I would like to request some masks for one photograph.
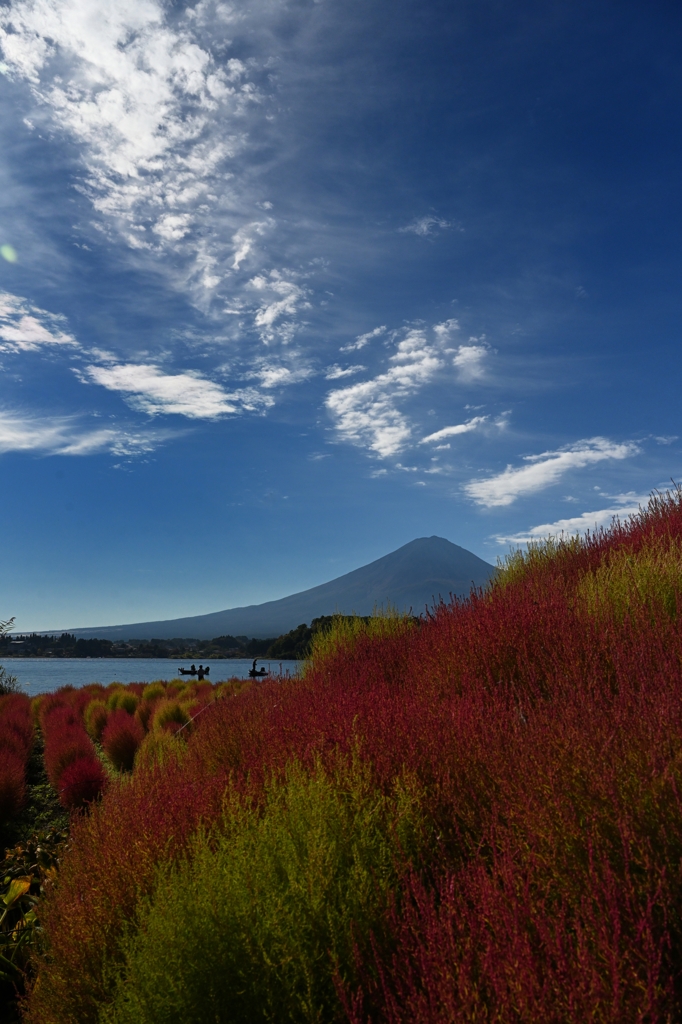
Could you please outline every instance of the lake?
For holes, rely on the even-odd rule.
[[[158,679],[167,680],[178,677],[180,667],[189,668],[192,660],[158,659],[16,658],[3,658],[1,663],[7,672],[16,677],[23,688],[31,695],[51,691],[68,684],[78,688],[93,682],[99,682],[106,685],[112,682],[150,682]],[[216,659],[205,661],[195,660],[195,665],[202,664],[210,666],[210,673],[207,679],[213,683],[232,678],[247,678],[254,659]],[[296,674],[300,661],[276,661],[259,658],[257,668],[266,667],[276,677]]]

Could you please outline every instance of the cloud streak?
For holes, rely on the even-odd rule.
[[[582,534],[603,527],[609,526],[614,518],[624,518],[637,513],[642,506],[647,506],[648,495],[635,495],[631,493],[615,497],[615,504],[610,507],[590,512],[585,512],[578,516],[560,519],[552,523],[538,525],[524,532],[508,535],[496,535],[495,540],[499,543],[524,544],[545,539],[551,536]]]
[[[595,437],[558,450],[525,457],[526,466],[515,468],[510,465],[501,473],[483,480],[473,480],[464,485],[464,492],[478,504],[486,507],[507,506],[522,496],[540,491],[556,483],[568,472],[607,460],[620,460],[631,457],[639,452],[638,446],[632,442],[616,443],[600,437]]]
[[[84,371],[75,371],[83,383],[96,383],[112,391],[122,393],[130,407],[151,416],[161,415],[178,415],[193,419],[217,420],[226,416],[254,410],[271,404],[271,400],[264,398],[253,388],[228,393],[218,384],[195,371],[187,371],[179,373],[165,373],[155,364],[130,364],[102,366],[89,365]]]
[[[0,294],[0,352],[10,353],[35,352],[46,347],[56,346],[78,348],[78,343],[74,337],[66,331],[66,319],[62,316],[50,313],[31,304],[25,299],[6,292]]]
[[[399,229],[401,233],[412,233],[421,237],[427,237],[441,230],[445,230],[454,226],[453,223],[441,217],[433,215],[427,215],[420,218],[417,218],[405,226]]]
[[[367,346],[373,340],[385,334],[387,330],[387,326],[381,325],[369,332],[358,336],[355,341],[346,345],[341,347],[340,352],[358,351]]]
[[[489,416],[478,416],[472,418],[464,423],[443,428],[423,438],[420,442],[421,444],[438,442],[447,438],[464,434],[474,431],[487,422]]]
[[[15,452],[35,452],[47,455],[84,456],[105,452],[120,456],[134,456],[152,452],[162,441],[171,436],[170,433],[137,431],[118,428],[87,429],[82,426],[75,417],[43,417],[29,416],[6,410],[0,410],[0,454]]]

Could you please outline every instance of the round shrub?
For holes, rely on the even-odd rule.
[[[58,731],[66,722],[73,724],[80,724],[76,715],[66,702],[54,694],[50,694],[41,702],[39,713],[39,725],[46,739],[51,728]]]
[[[107,701],[107,707],[109,711],[121,710],[125,710],[128,714],[133,715],[137,707],[139,700],[137,696],[133,693],[121,688],[113,691],[110,695]]]
[[[20,811],[25,799],[25,777],[24,762],[21,756],[6,748],[0,748],[0,824],[14,816]]]
[[[182,701],[181,706],[187,715],[189,720],[190,720],[205,706],[203,702],[195,698]]]
[[[123,709],[111,712],[106,726],[102,734],[102,744],[107,755],[114,766],[119,770],[132,771],[136,752],[145,735],[143,727],[133,716]]]
[[[103,700],[92,700],[85,710],[84,720],[86,729],[91,738],[96,741],[100,741],[103,729],[106,725],[108,717],[108,710]]]
[[[24,761],[28,760],[34,742],[34,730],[29,699],[22,694],[12,694],[0,699],[0,744],[16,749]]]
[[[82,720],[85,709],[92,699],[92,695],[87,691],[83,689],[80,689],[74,693],[70,702],[71,707],[78,717]]]
[[[19,735],[11,728],[10,724],[3,721],[0,725],[0,750],[7,751],[16,757],[24,764],[27,759],[27,754],[26,745],[21,735]]]
[[[78,730],[72,729],[57,735],[51,736],[45,747],[44,760],[49,781],[55,789],[59,789],[63,772],[71,763],[82,757],[94,756],[94,750],[91,741],[82,726]]]
[[[156,681],[149,684],[143,689],[142,698],[145,701],[155,701],[161,698],[165,697],[165,685],[160,681]]]
[[[178,701],[169,699],[159,701],[152,718],[152,731],[157,732],[167,730],[176,731],[180,727],[188,723],[189,717]],[[175,725],[175,729],[171,728]]]
[[[80,808],[96,799],[106,787],[107,778],[101,763],[93,753],[79,758],[72,762],[65,768],[60,781],[59,796],[62,806],[68,809],[75,809]]]
[[[150,719],[154,711],[156,704],[154,701],[148,700],[142,700],[135,711],[135,718],[142,727],[145,733],[148,731]]]

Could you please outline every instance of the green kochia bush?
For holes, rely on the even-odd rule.
[[[197,834],[186,857],[169,874],[167,864],[161,867],[152,896],[141,907],[136,928],[130,929],[124,941],[124,968],[119,972],[112,1005],[101,1013],[102,1024],[221,1022],[293,1021],[318,1022],[334,1020],[341,1011],[336,986],[351,982],[354,944],[368,946],[370,933],[378,933],[400,874],[424,844],[427,832],[419,814],[417,795],[403,780],[389,796],[382,796],[371,785],[368,770],[357,761],[328,773],[318,767],[310,776],[297,766],[289,767],[284,783],[267,786],[261,809],[233,800],[215,832]]]
[[[109,711],[124,710],[131,715],[134,714],[140,699],[133,693],[122,687],[116,687],[110,694],[107,700],[107,707]]]

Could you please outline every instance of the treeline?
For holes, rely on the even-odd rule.
[[[174,659],[193,658],[214,659],[254,657],[270,658],[278,660],[301,659],[305,657],[314,634],[329,629],[335,616],[319,616],[308,625],[304,623],[280,637],[261,639],[227,635],[204,641],[184,638],[117,641],[95,638],[83,639],[69,633],[48,636],[36,634],[0,636],[0,657],[118,658],[170,658]]]

